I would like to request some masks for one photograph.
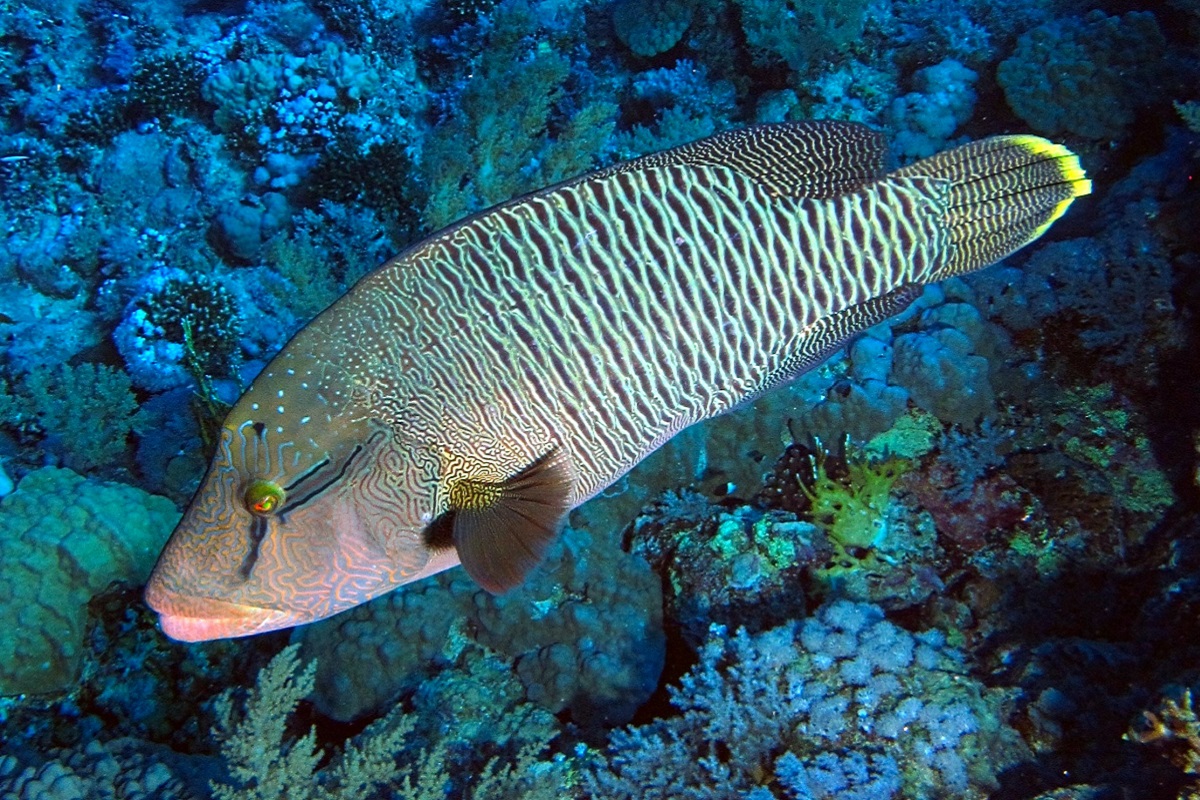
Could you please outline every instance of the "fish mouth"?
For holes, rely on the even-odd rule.
[[[146,602],[159,616],[160,626],[165,634],[172,639],[184,642],[196,642],[246,636],[292,626],[302,621],[290,612],[236,603],[212,598],[183,595],[164,589],[154,582],[147,586],[145,596]]]

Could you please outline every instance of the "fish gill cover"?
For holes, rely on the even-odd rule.
[[[1200,420],[1197,369],[1200,4],[961,0],[741,0],[259,1],[228,6],[124,0],[6,2],[0,14],[0,336],[0,720],[0,794],[6,797],[835,798],[1188,798],[1200,793],[1200,725],[1191,700],[1198,670]],[[727,414],[684,430],[572,515],[520,587],[494,597],[454,568],[294,632],[181,646],[165,638],[141,598],[141,581],[203,477],[227,410],[288,339],[368,272],[445,225],[547,185],[727,130],[817,119],[863,123],[885,135],[893,167],[1003,133],[1049,137],[1078,155],[1094,189],[1036,243],[986,270],[929,284],[897,318],[883,313],[811,371]]]

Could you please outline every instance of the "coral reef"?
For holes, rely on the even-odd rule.
[[[76,366],[65,364],[37,367],[21,376],[9,391],[0,395],[0,416],[7,426],[17,429],[22,436],[37,439],[47,456],[55,456],[61,465],[81,473],[100,471],[123,464],[133,423],[133,416],[139,408],[127,373],[106,365],[83,363]]]
[[[166,270],[150,274],[143,283],[144,289],[129,305],[124,318],[114,332],[114,339],[134,382],[142,389],[161,391],[183,385],[192,377],[208,374],[227,375],[233,366],[241,331],[241,320],[232,296],[219,282],[205,275],[189,275],[178,270]]]
[[[1195,177],[1200,169],[1200,2],[1089,5],[1081,0],[667,0],[252,0],[238,4],[37,0],[4,4],[0,19],[0,726],[0,797],[100,798],[337,796],[435,798],[971,798],[1198,798],[1195,708],[1200,562],[1200,417],[1195,359],[1200,293]],[[1047,134],[1080,153],[1094,188],[1040,243],[983,272],[930,285],[908,311],[865,332],[793,382],[676,437],[573,516],[547,561],[520,590],[492,598],[454,569],[317,625],[286,634],[185,646],[165,641],[140,598],[140,582],[206,467],[198,394],[210,423],[290,336],[369,271],[433,229],[547,184],[739,125],[811,118],[854,120],[884,130],[900,163],[967,139],[1020,131]]]
[[[1021,36],[1014,54],[999,64],[996,79],[1004,89],[1006,99],[1016,113],[1039,132],[1050,134],[1065,132],[1096,139],[1116,137],[1132,122],[1135,111],[1153,98],[1151,87],[1156,86],[1155,71],[1160,63],[1157,57],[1166,47],[1166,41],[1152,12],[1133,12],[1117,17],[1096,10],[1083,17],[1072,17],[1046,23]]]
[[[174,505],[164,498],[151,496],[133,487],[85,479],[68,470],[46,468],[27,474],[0,503],[0,555],[8,579],[0,585],[0,609],[4,622],[0,636],[0,694],[41,693],[64,689],[75,681],[80,671],[88,602],[113,581],[144,582],[178,515]]]
[[[795,71],[800,71],[831,57],[850,46],[863,32],[868,3],[863,0],[840,2],[836,0],[821,0],[809,3],[797,3],[789,0],[736,0],[740,7],[743,31],[755,57],[761,60],[780,59]]]
[[[835,600],[807,619],[752,636],[742,631],[729,637],[721,626],[714,627],[697,664],[671,693],[679,716],[614,733],[608,755],[585,777],[594,795],[611,798],[674,798],[674,787],[689,786],[695,798],[777,796],[767,787],[778,786],[795,797],[924,798],[947,796],[982,798],[998,787],[998,773],[1031,757],[1017,733],[996,718],[999,695],[964,677],[960,653],[946,647],[937,631],[914,635],[886,621],[877,606]]]
[[[918,70],[912,79],[916,91],[897,98],[890,108],[891,123],[897,131],[894,141],[894,147],[898,157],[915,159],[929,156],[944,148],[958,127],[964,124],[971,118],[977,98],[974,87],[979,75],[956,60],[948,59],[935,65]]]
[[[198,797],[159,760],[140,751],[139,742],[128,740],[115,740],[105,744],[95,741],[75,750],[59,749],[47,754],[48,758],[42,765],[22,767],[12,755],[0,756],[0,796],[17,800],[41,800],[50,798],[68,800],[183,800]]]
[[[658,3],[635,0],[617,0],[612,7],[612,18],[614,30],[619,40],[634,53],[640,56],[651,57],[670,50],[682,37],[691,23],[695,4],[693,0],[668,0]]]
[[[531,190],[586,171],[594,163],[615,123],[616,109],[611,103],[568,94],[566,82],[571,70],[570,57],[551,46],[532,46],[539,19],[525,0],[507,0],[497,7],[484,55],[479,58],[469,79],[445,100],[451,110],[446,119],[431,129],[422,150],[422,168],[427,197],[422,218],[434,230],[476,211]]]
[[[550,798],[571,787],[565,760],[539,762],[537,758],[558,732],[550,716],[513,700],[514,690],[486,654],[478,654],[469,687],[456,681],[452,703],[446,687],[431,681],[417,701],[420,716],[396,710],[370,725],[326,764],[316,744],[315,730],[295,740],[287,734],[288,721],[302,699],[313,689],[315,662],[300,668],[297,645],[282,650],[258,675],[256,684],[236,710],[232,691],[216,700],[217,724],[224,758],[235,783],[215,782],[212,788],[217,799],[347,798],[371,797],[374,788],[392,784],[406,798],[462,797],[477,800],[494,797]],[[509,753],[516,763],[501,765],[500,756],[481,757],[478,746]]]

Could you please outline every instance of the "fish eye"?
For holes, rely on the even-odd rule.
[[[252,513],[259,516],[268,516],[274,514],[282,507],[285,497],[285,493],[282,487],[273,482],[259,479],[252,482],[245,491],[244,500],[247,509]]]

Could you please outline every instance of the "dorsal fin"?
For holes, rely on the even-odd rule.
[[[761,184],[773,195],[825,199],[855,191],[883,176],[888,149],[885,135],[859,123],[832,121],[811,121],[765,125],[728,131],[665,151],[648,155],[600,172],[599,177],[640,169],[678,165],[724,166],[741,173]]]
[[[572,480],[567,462],[560,449],[555,447],[503,482],[490,482],[468,479],[456,481],[448,487],[449,508],[438,527],[449,526],[449,537],[466,572],[481,587],[494,594],[505,592],[522,583],[528,573],[542,561],[546,550],[556,537],[569,505]]]

